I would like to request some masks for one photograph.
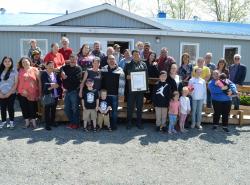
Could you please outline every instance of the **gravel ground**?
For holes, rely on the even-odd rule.
[[[128,132],[123,124],[119,125],[119,129],[111,133],[104,131],[96,133],[91,132],[85,133],[80,130],[70,130],[61,125],[49,132],[44,130],[42,127],[36,130],[27,129],[27,130],[21,128],[23,121],[19,116],[17,119],[18,124],[15,130],[10,130],[6,129],[0,130],[0,185],[51,185],[112,184],[116,185],[123,184],[152,184],[156,185],[160,184],[189,185],[250,185],[250,134],[250,126],[240,127],[230,126],[231,134],[225,134],[220,130],[215,132],[211,130],[212,125],[205,125],[203,130],[199,131],[195,129],[183,134],[171,135],[155,132],[152,124],[145,124],[145,130],[139,130],[134,127]],[[20,111],[16,114],[20,116]]]

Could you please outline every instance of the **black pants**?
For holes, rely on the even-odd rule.
[[[13,94],[7,98],[1,99],[0,100],[1,110],[1,114],[2,122],[5,122],[7,118],[7,109],[8,111],[10,121],[14,121],[14,105],[16,94]]]
[[[222,115],[222,126],[228,126],[228,121],[229,115],[231,108],[231,101],[216,101],[212,100],[213,107],[214,111],[213,117],[213,121],[215,125],[219,125],[220,116]]]
[[[19,93],[18,97],[22,113],[24,119],[34,119],[36,118],[37,106],[37,101],[31,101],[26,98],[27,97],[21,96]]]
[[[55,103],[51,105],[46,106],[44,107],[45,121],[45,126],[51,126],[51,124],[54,124],[55,118],[56,109],[58,100],[58,98],[55,98]]]
[[[133,115],[135,103],[136,105],[136,110],[137,108],[136,114],[137,112],[137,124],[141,124],[142,114],[143,101],[144,97],[144,93],[142,92],[131,92],[128,94],[128,98],[127,115],[128,123],[131,124],[132,122]]]

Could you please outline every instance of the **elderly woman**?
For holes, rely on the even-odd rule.
[[[237,92],[235,84],[231,83],[229,85],[230,91],[226,92],[228,93],[226,95],[222,88],[218,86],[216,82],[219,80],[219,72],[220,71],[216,70],[214,71],[213,72],[213,79],[209,82],[208,87],[211,93],[213,107],[214,111],[213,118],[213,122],[214,124],[213,129],[216,130],[219,124],[220,117],[222,116],[222,127],[224,131],[228,133],[229,132],[228,127],[228,119],[231,108],[232,98],[232,94],[236,94]]]
[[[54,66],[56,69],[60,69],[65,63],[65,61],[63,56],[60,52],[59,54],[59,47],[58,43],[52,43],[51,46],[51,52],[50,52],[46,55],[44,59],[44,63],[46,63],[50,61],[53,61],[54,62]]]
[[[41,76],[42,94],[45,95],[51,95],[54,99],[54,103],[47,105],[44,106],[45,124],[45,129],[47,130],[51,130],[51,127],[49,126],[57,126],[55,122],[55,118],[56,108],[58,100],[59,95],[60,97],[61,90],[60,86],[61,84],[60,75],[56,74],[54,71],[54,64],[51,60],[50,62],[47,62],[45,71],[41,71],[41,73],[40,78]]]
[[[37,100],[39,99],[41,91],[40,88],[40,81],[39,72],[37,68],[33,67],[31,67],[31,63],[32,63],[31,59],[26,57],[22,57],[18,63],[18,83],[17,87],[18,97],[20,103],[21,111],[22,109],[22,114],[25,120],[25,124],[24,128],[26,128],[30,126],[30,121],[31,121],[34,128],[36,128],[36,120],[35,122],[37,107]]]

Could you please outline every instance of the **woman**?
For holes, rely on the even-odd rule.
[[[227,63],[225,59],[224,60],[223,58],[219,60],[217,65],[217,69],[220,73],[224,73],[228,76],[226,77],[229,77],[229,71],[227,67]]]
[[[91,55],[90,54],[90,50],[89,45],[85,44],[83,44],[77,55],[78,58],[77,63],[82,69],[82,70],[84,73],[87,69],[92,67],[92,62],[94,57]]]
[[[230,84],[230,90],[226,95],[223,91],[217,84],[216,86],[216,82],[219,78],[219,76],[220,72],[218,70],[214,70],[212,76],[213,74],[213,79],[209,82],[208,87],[211,93],[213,107],[214,111],[213,118],[213,122],[214,124],[213,129],[216,130],[219,124],[220,117],[222,116],[222,127],[224,131],[228,133],[229,132],[228,127],[228,119],[231,108],[232,98],[232,94],[237,94],[237,90],[235,84],[231,83]]]
[[[53,61],[54,63],[54,67],[59,70],[65,63],[65,61],[63,56],[60,52],[59,54],[59,47],[58,43],[52,43],[51,46],[51,52],[50,52],[46,55],[44,59],[44,63],[46,63],[50,61]]]
[[[98,92],[101,88],[101,70],[99,69],[100,65],[100,61],[101,62],[99,57],[95,57],[92,64],[93,66],[93,68],[87,70],[84,74],[84,76],[80,86],[79,97],[82,97],[82,93],[84,86],[85,83],[87,78],[93,79],[94,83],[94,84],[93,88],[98,90]]]
[[[45,129],[47,130],[51,130],[51,126],[57,126],[57,124],[55,122],[55,118],[56,108],[59,96],[61,92],[60,84],[61,85],[60,75],[56,74],[54,71],[54,63],[51,61],[46,63],[46,70],[41,72],[41,79],[42,91],[42,95],[47,95],[51,94],[52,96],[55,100],[53,104],[49,105],[45,105],[44,109],[45,121]]]
[[[191,128],[194,128],[195,126],[199,129],[202,129],[201,123],[202,113],[203,104],[206,104],[207,89],[206,88],[206,81],[201,78],[202,70],[201,68],[196,68],[194,72],[195,74],[195,76],[190,79],[188,84],[190,91],[191,89],[192,103],[192,121]]]
[[[37,68],[33,67],[31,67],[31,63],[32,63],[31,59],[26,57],[22,57],[18,63],[18,83],[17,87],[18,97],[23,116],[25,120],[25,124],[24,128],[28,128],[30,125],[30,120],[32,124],[35,129],[37,127],[35,119],[36,117],[37,105],[37,101],[39,98],[41,93],[40,92],[40,81],[39,72]]]
[[[150,53],[148,60],[146,62],[147,67],[148,71],[148,77],[151,78],[159,78],[159,73],[156,61],[156,53],[152,52],[153,53]],[[149,84],[149,93],[146,93],[145,96],[148,101],[151,102],[154,88],[154,84]]]
[[[192,73],[192,64],[190,62],[190,55],[187,53],[183,53],[182,57],[181,58],[181,66],[180,66],[178,71],[184,86],[187,86],[188,84],[189,79],[191,79]]]
[[[177,72],[178,68],[176,64],[174,62],[172,65],[171,63],[170,70],[167,80],[168,83],[171,87],[172,92],[177,91],[181,92],[182,88],[182,83],[180,77]]]
[[[132,58],[131,57],[131,53],[129,49],[125,49],[123,55],[124,53],[124,58],[123,58],[118,62],[118,66],[122,68],[123,70],[126,64],[131,62]]]
[[[7,117],[7,111],[8,109],[9,119],[9,123],[7,124],[7,128],[13,129],[14,127],[14,103],[16,95],[16,89],[18,80],[17,76],[17,72],[13,69],[13,61],[11,57],[9,57],[5,56],[2,60],[1,64],[0,65],[0,99],[1,111],[1,115],[2,121],[0,125],[0,129],[4,127],[6,123]]]

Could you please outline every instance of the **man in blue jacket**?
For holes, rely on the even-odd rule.
[[[239,85],[243,85],[243,83],[245,79],[247,71],[247,67],[244,65],[240,63],[241,57],[241,55],[237,54],[235,54],[234,57],[234,64],[232,64],[229,68],[229,78],[234,84]],[[238,96],[237,96],[233,98],[234,109],[237,110],[239,110],[240,101]]]

